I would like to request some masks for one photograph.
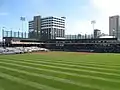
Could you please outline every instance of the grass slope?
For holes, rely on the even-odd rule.
[[[65,52],[50,52],[46,53],[29,54],[13,55],[0,55],[0,90],[120,90],[120,55],[118,54],[94,54]]]

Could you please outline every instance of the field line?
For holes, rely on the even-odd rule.
[[[13,76],[11,76],[11,75],[0,72],[0,77],[7,79],[11,81],[12,81],[22,84],[27,85],[31,87],[33,87],[37,89],[39,89],[42,90],[40,89],[45,90],[61,90],[59,89],[58,89],[48,86],[36,83],[36,82],[29,81],[24,79]],[[0,67],[1,67],[1,66],[0,65]]]
[[[87,75],[80,75],[75,73],[71,73],[59,71],[50,70],[38,68],[33,67],[29,66],[25,66],[18,64],[8,63],[4,62],[0,62],[1,63],[8,65],[11,65],[21,67],[32,69],[45,71],[50,72],[56,73],[69,75],[83,78],[89,78],[87,79],[91,78],[89,79],[100,80],[109,82],[120,83],[120,81],[115,79],[111,79],[100,77]],[[43,75],[43,74],[42,73],[42,75]]]

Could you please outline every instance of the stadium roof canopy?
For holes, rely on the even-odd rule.
[[[99,38],[116,38],[113,36],[102,36]]]

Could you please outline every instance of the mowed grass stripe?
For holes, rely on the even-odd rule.
[[[120,67],[120,64],[118,64],[119,60],[119,56],[117,56],[117,58],[112,54],[98,54],[92,55],[94,54],[87,55],[83,55],[79,54],[79,55],[74,53],[73,53],[68,55],[65,53],[64,53],[63,57],[61,52],[56,52],[55,54],[54,52],[54,57],[52,52],[52,54],[50,57],[49,53],[43,54],[45,55],[42,55],[38,54],[40,55],[36,54],[28,54],[29,58],[28,56],[27,59],[33,59],[37,60],[42,59],[48,60],[48,59],[52,61],[56,60],[57,61],[65,61],[69,62],[67,61],[71,62],[70,61],[78,63],[80,62],[80,63],[84,62],[82,63],[92,63],[96,64],[100,65],[98,64],[103,65],[107,65],[105,64],[110,65],[115,65],[115,66],[119,65]],[[111,58],[109,57],[113,58],[113,56],[115,60],[114,61],[111,59],[107,60],[109,59],[103,60],[102,61],[102,57],[107,58]],[[22,60],[22,58],[25,59],[23,58],[25,56],[26,58],[25,54],[24,56],[22,54],[23,57],[21,57]],[[60,53],[59,54],[59,56],[57,54],[57,56],[56,58],[56,54]],[[86,58],[92,58],[88,60]],[[93,59],[96,58],[97,58],[97,60]],[[77,57],[76,59],[75,57],[76,55]],[[68,57],[72,57],[71,58],[68,58]],[[73,57],[69,56],[72,55],[72,56]],[[21,56],[20,54],[19,56]],[[58,56],[59,58],[57,58]],[[74,56],[73,55],[74,54]]]
[[[28,86],[36,88],[42,90],[61,90],[59,89],[55,89],[55,88],[44,85],[40,84],[30,81],[20,78],[13,76],[11,76],[11,75],[0,72],[0,77],[7,79],[11,81],[13,81],[21,84],[28,85]]]
[[[119,73],[120,74],[120,70],[119,69],[117,70],[117,69],[113,69],[114,68],[110,69],[110,68],[96,67],[94,66],[93,68],[92,66],[86,66],[86,65],[83,65],[83,64],[81,65],[81,64],[77,65],[73,63],[66,63],[66,62],[57,62],[57,61],[53,62],[49,60],[46,61],[46,60],[39,60],[39,61],[37,61],[35,60],[35,61],[34,60],[22,60],[22,61],[24,61],[24,62],[32,62],[33,63],[47,64],[47,65],[52,65],[52,66],[61,66],[61,67],[78,68],[79,69],[80,68],[80,69],[88,69],[88,70],[92,70],[92,71],[111,72],[111,73]],[[20,60],[21,61],[21,60]],[[52,62],[52,63],[51,62]],[[97,66],[97,65],[96,66]]]
[[[116,80],[120,79],[120,77],[116,77],[115,75],[116,79],[111,78],[113,79],[109,78],[111,79],[109,79],[107,75],[106,77],[108,78],[98,77],[96,76],[98,75],[93,76],[89,75],[89,73],[86,74],[88,75],[80,74],[79,74],[67,72],[55,70],[52,69],[51,71],[51,69],[39,68],[34,67],[20,64],[19,63],[15,63],[7,62],[9,63],[5,62],[0,62],[1,66],[3,63],[4,67],[6,65],[7,66],[11,66],[9,67],[16,68],[14,67],[18,68],[17,67],[22,70],[23,70],[23,69],[27,71],[31,71],[39,73],[43,72],[42,73],[44,72],[42,71],[46,72],[45,75],[46,73],[49,74],[50,72],[56,74],[59,74],[55,76],[59,76],[60,73],[62,75],[63,74],[71,76],[78,77],[81,78],[79,77],[86,79],[84,78],[91,79],[102,80],[106,81],[107,79],[110,80],[115,80],[118,79]],[[78,79],[79,78],[77,78],[77,79]]]
[[[91,63],[88,59],[85,63],[85,61],[83,62],[82,60],[78,62],[79,61],[76,61],[72,60],[74,61],[68,60],[53,60],[41,59],[37,59],[39,60],[35,59],[35,61],[42,61],[40,60],[48,62],[50,61],[51,63],[51,61],[54,62],[62,63],[76,65],[80,65],[94,67],[103,68],[114,69],[112,68],[116,69],[120,69],[120,65],[115,66],[117,65],[114,66],[111,62],[111,65],[110,65],[106,63],[102,64],[94,62],[95,63]],[[31,60],[33,59],[28,59]],[[23,58],[23,60],[24,60],[24,59]]]
[[[90,80],[92,83],[92,79],[93,80],[95,84],[98,84],[100,83],[97,83],[97,82],[102,82],[102,86],[104,86],[104,84],[108,83],[106,84],[108,84],[108,87],[111,83],[112,85],[115,84],[115,88],[116,87],[120,87],[119,86],[120,83],[118,79],[117,83],[114,83],[117,81],[115,80],[114,79],[115,82],[113,83],[113,80],[112,81],[108,79],[105,79],[98,77],[100,78],[96,78],[96,76],[91,76],[87,75],[89,76],[86,76],[82,75],[84,76],[79,75],[79,77],[81,77],[80,79],[82,80],[83,77],[83,81],[84,79],[87,80],[88,78],[88,81]],[[53,74],[52,74],[53,76],[55,75]],[[96,79],[100,79],[98,80],[97,80]],[[96,80],[96,82],[96,83],[95,82],[95,80]],[[12,68],[14,68],[13,66]],[[89,82],[87,82],[89,83],[91,82]],[[8,65],[9,65],[9,64],[8,63]],[[18,66],[19,66],[19,65],[18,64]],[[26,67],[26,66],[25,65],[25,67]],[[17,68],[17,67],[16,66],[16,68]],[[63,74],[63,73],[62,72],[62,74]],[[66,74],[66,73],[65,72],[65,74]],[[107,82],[106,81],[107,80]],[[105,83],[105,82],[106,82],[106,83]]]
[[[73,62],[74,61],[78,63],[80,62],[78,61],[88,63],[92,63],[93,62],[94,63],[95,61],[95,64],[104,64],[104,65],[108,64],[109,66],[109,63],[113,65],[114,65],[118,64],[119,60],[119,56],[116,56],[112,54],[100,54],[102,53],[98,54],[92,54],[86,55],[82,54],[82,55],[75,52],[76,53],[72,53],[68,54],[68,52],[63,52],[65,53],[61,52],[53,52],[55,53],[51,52],[47,52],[49,53],[41,54],[35,54],[31,53],[33,54],[29,54],[23,55],[25,54],[21,55],[14,55],[15,58],[19,57],[23,58],[34,59],[47,59],[51,60],[55,61],[53,60],[71,61]],[[103,58],[101,57],[104,57],[104,59],[107,58],[105,59],[107,60],[102,60]],[[110,58],[114,58],[115,60],[114,61]],[[94,59],[97,58],[97,60]],[[89,58],[91,59],[86,59]],[[27,57],[28,56],[30,57]],[[108,58],[110,59],[107,59]]]
[[[19,59],[19,61],[22,60],[28,61],[39,62],[41,61],[50,62],[52,61],[53,63],[57,63],[61,64],[59,63],[70,64],[68,65],[72,64],[73,65],[83,66],[87,67],[85,66],[92,68],[97,68],[101,69],[102,68],[107,70],[111,70],[118,71],[119,68],[120,70],[120,66],[108,65],[107,64],[101,65],[97,63],[91,64],[92,63],[88,63],[91,61],[85,62],[77,62],[69,60],[54,60],[40,59],[34,59],[34,61],[31,59],[26,59],[28,60],[23,59]],[[9,58],[9,60],[17,60],[14,58]]]
[[[84,90],[84,89],[87,90],[100,90],[100,87],[96,86],[93,86],[81,83],[74,82],[70,80],[60,78],[52,76],[48,76],[43,74],[40,74],[29,72],[22,70],[12,68],[3,66],[0,66],[1,69],[3,69],[4,74],[5,72],[6,71],[6,73],[10,72],[9,73],[14,75],[14,74],[19,77],[20,75],[21,77],[21,73],[22,75],[23,73],[22,78],[26,79],[27,78],[32,79],[37,78],[37,79],[33,81],[39,83],[39,77],[42,78],[50,80],[54,80],[54,84],[56,84],[55,81],[61,82],[64,84],[61,86],[66,85],[68,86],[73,89],[69,89],[72,90],[76,87],[78,88],[78,87],[80,88],[76,90],[78,90],[82,88]],[[29,78],[31,76],[34,78]],[[71,85],[74,85],[74,88],[72,88],[73,86]],[[10,70],[8,71],[5,70]],[[60,87],[63,88],[65,87]],[[26,74],[26,78],[25,76]],[[15,73],[12,73],[13,72]]]
[[[36,60],[36,57],[46,59],[48,60],[53,59],[50,63],[51,63],[58,58],[58,59],[62,59],[66,61],[69,60],[67,61],[71,60],[75,61],[74,64],[78,64],[76,62],[80,60],[80,61],[84,61],[83,60],[87,63],[88,62],[95,62],[99,64],[99,63],[101,64],[102,63],[107,65],[107,66],[115,64],[119,64],[119,58],[116,58],[112,57],[115,59],[112,64],[111,60],[112,61],[113,60],[109,56],[109,59],[104,57],[100,59],[99,57],[98,57],[97,61],[95,57],[96,57],[98,56],[91,55],[90,57],[84,56],[85,58],[78,57],[73,55],[71,58],[65,54],[63,57],[59,57],[62,56],[61,54],[59,53],[56,54],[60,54],[60,56],[55,56],[55,59],[54,56],[46,55],[42,56],[42,55],[15,55],[10,56],[10,54],[8,57],[18,60],[22,58],[27,59],[31,58],[29,59],[32,60]],[[102,81],[101,79],[101,81],[93,79],[94,80],[87,78],[85,78],[81,79],[80,77],[81,81],[80,79],[81,83],[83,80],[84,79],[89,79],[87,84],[91,85],[93,86],[93,85],[97,84],[102,88],[99,89],[104,90],[119,90],[120,88],[119,83],[115,83],[111,84],[112,82],[103,83],[107,81]],[[50,85],[39,81],[45,79],[46,81],[47,83],[48,81],[44,78],[44,79],[41,79],[40,79],[41,77],[32,76],[20,73],[13,71],[15,72],[2,68],[0,68],[0,71],[5,72],[8,74],[15,76],[19,76],[18,77],[26,79],[28,77],[30,78],[26,80],[34,81],[41,83],[41,84],[49,86]],[[17,68],[21,70],[23,70],[29,72],[33,72],[39,74],[39,71],[40,70],[37,70],[33,69],[19,66],[9,65],[8,64],[6,65],[3,63],[1,63],[0,66],[2,66],[12,68]],[[49,76],[51,73],[51,76],[55,76],[60,75],[61,78],[68,77],[68,75],[66,74],[58,73],[56,74],[52,72],[47,73],[49,72],[47,71],[44,70],[40,71],[40,73],[41,73]],[[33,65],[27,64],[28,65],[26,66],[37,68],[47,69],[51,70],[51,69],[55,71],[55,70],[57,71],[59,72],[60,71],[67,72],[67,68],[66,70],[63,70],[59,69],[60,70],[58,71],[58,67],[57,70],[55,67],[54,69],[50,67],[42,66],[39,67],[39,65]],[[78,74],[82,73],[83,75],[88,72],[82,72],[78,71],[80,72],[75,71],[75,73]],[[81,88],[77,89],[73,89],[69,88],[72,90],[86,90],[84,89],[79,89]],[[107,76],[113,76],[111,75],[105,75],[105,77],[103,73],[103,77],[105,78]],[[91,76],[99,76],[98,74],[94,74],[92,73],[93,75]],[[25,66],[26,64],[20,63],[20,66],[21,65]],[[69,73],[73,73],[74,71],[68,71]],[[113,78],[110,79],[117,79],[114,75]],[[111,62],[107,62],[109,63],[108,65],[106,61],[110,61]],[[11,62],[14,63],[19,64],[18,61],[17,63],[15,62]],[[9,61],[4,61],[7,63],[9,63]],[[119,79],[120,81],[119,76],[116,76],[118,77],[118,81]],[[68,88],[64,89],[65,90],[69,90]],[[52,84],[53,80],[52,80],[48,80],[51,81]],[[93,83],[94,81],[94,84],[92,85],[91,82]],[[51,64],[49,65],[54,66],[56,65],[52,65]],[[119,67],[115,68],[116,69],[120,68]],[[87,73],[90,75],[91,75],[91,73]],[[56,86],[56,81],[54,82],[55,84]],[[73,86],[71,85],[67,84],[70,86]],[[72,75],[69,77],[71,78]],[[73,78],[72,76],[73,79],[77,79],[75,78]],[[63,85],[60,86],[64,87]],[[104,84],[106,85],[101,85]],[[55,53],[54,55],[56,55]],[[46,60],[45,62],[47,62]],[[107,68],[109,68],[108,66]],[[51,84],[50,86],[52,86]],[[16,59],[17,58],[19,59]],[[63,63],[64,65],[64,62]]]
[[[5,90],[40,90],[42,89],[35,88],[24,84],[13,81],[10,80],[5,78],[0,77],[0,87],[1,87]],[[0,90],[2,90],[1,88]],[[2,74],[2,71],[1,72]]]
[[[6,90],[4,88],[0,86],[0,90]]]
[[[72,66],[85,67],[87,66],[89,68],[95,68],[96,67],[98,69],[102,69],[111,70],[115,70],[118,71],[116,69],[120,69],[120,65],[115,67],[117,68],[115,69],[114,69],[112,68],[114,67],[110,68],[112,65],[110,65],[110,67],[108,65],[108,67],[105,65],[101,65],[101,67],[97,67],[100,65],[98,64],[94,64],[90,65],[92,64],[87,64],[85,61],[84,63],[78,62],[80,63],[76,62],[64,61],[60,61],[54,60],[54,61],[42,59],[37,60],[35,59],[34,61],[30,59],[27,59],[26,61],[39,62],[41,63],[43,61],[47,63],[52,62],[54,64],[59,63],[60,64]],[[25,59],[20,59],[23,60]],[[104,66],[105,66],[105,67],[104,68]]]
[[[72,70],[72,73],[71,70],[66,69],[68,70],[64,69],[66,70],[62,69],[63,70],[59,69],[47,67],[46,69],[46,66],[41,67],[40,65],[37,65],[37,67],[35,67],[36,65],[34,67],[34,63],[30,63],[30,65],[28,62],[24,62],[22,63],[18,61],[13,61],[12,64],[15,64],[13,63],[17,64],[22,65],[21,67],[23,67],[24,64],[24,67],[38,70],[45,71],[49,71],[50,70],[52,72],[59,71],[55,73],[66,73],[67,75],[76,76],[80,76],[78,77],[83,76],[88,76],[89,75],[91,77],[95,77],[93,78],[97,77],[100,78],[98,77],[112,80],[114,80],[118,79],[116,80],[120,79],[120,75],[118,74],[113,75],[115,74],[110,75],[112,74],[107,74],[107,75],[103,73],[95,73],[89,72],[89,69],[87,72],[83,70],[76,73],[77,72]],[[8,65],[12,62],[10,61],[6,61],[8,62],[4,61],[2,61],[8,63]]]
[[[86,70],[82,69],[82,72],[81,69],[78,71],[78,69],[77,69],[77,72],[78,72],[84,75],[84,74],[90,74],[90,75],[94,75],[95,74],[96,76],[99,75],[99,76],[105,76],[109,78],[109,76],[115,76],[115,77],[118,77],[117,79],[119,79],[119,77],[120,75],[119,74],[114,74],[113,73],[111,74],[111,73],[102,73],[102,72],[100,72],[98,73],[98,72],[97,73],[95,71],[94,72],[93,71],[91,72],[91,71],[88,71],[88,70],[86,71]],[[61,70],[61,68],[60,67],[57,67],[57,69],[56,69],[56,67],[53,68],[53,67],[51,68],[50,64],[49,66],[46,66],[46,65],[37,64],[37,67],[41,68],[48,67],[47,69],[51,68],[51,69],[58,70],[60,69]],[[19,61],[12,61],[16,63],[21,63],[25,65],[32,65],[32,66],[36,66],[36,64],[33,64],[33,63],[28,63],[28,62],[19,62]],[[63,67],[62,67],[62,71],[65,70],[67,72],[67,71],[70,71],[70,72],[73,71],[74,72],[75,71],[67,68],[67,69],[65,68],[63,69]],[[110,77],[110,78],[113,78],[113,77]],[[108,75],[106,76],[106,74]],[[40,67],[43,66],[43,67]],[[60,68],[58,69],[58,68]],[[75,69],[76,70],[76,69]],[[96,74],[97,74],[97,75]]]
[[[48,69],[58,70],[63,71],[75,73],[83,74],[84,76],[84,73],[94,75],[95,74],[101,75],[99,74],[103,75],[114,76],[119,78],[120,76],[120,74],[114,73],[105,72],[107,73],[104,72],[96,71],[91,70],[93,71],[86,69],[79,69],[75,68],[77,69],[64,67],[56,66],[49,65],[43,64],[45,65],[38,63],[40,64],[36,63],[25,62],[10,60],[4,60],[6,61],[2,60],[5,62],[5,61],[10,62],[19,63],[27,65],[32,65],[32,67],[37,67],[41,68],[39,67],[43,68],[46,67]],[[98,77],[96,75],[94,76]]]

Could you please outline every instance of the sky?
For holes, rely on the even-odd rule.
[[[52,16],[62,17],[62,16],[66,17],[66,34],[85,34],[83,33],[91,34],[93,33],[93,29],[91,23],[92,19],[96,21],[95,28],[99,29],[104,33],[108,33],[109,31],[109,16],[118,15],[120,15],[120,0],[0,0],[0,31],[4,26],[6,29],[7,30],[11,30],[16,31],[21,30],[22,24],[21,20],[20,22],[20,17],[23,16],[26,18],[26,21],[23,23],[24,31],[28,31],[28,21],[32,20],[33,18],[33,16],[40,15],[43,17]],[[1,33],[0,35],[1,37]]]

